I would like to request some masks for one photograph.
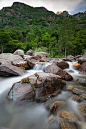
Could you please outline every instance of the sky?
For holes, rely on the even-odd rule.
[[[57,13],[57,11],[65,11],[65,10],[69,12],[69,14],[75,14],[79,12],[85,12],[86,10],[86,0],[0,0],[0,10],[4,7],[12,6],[13,2],[21,2],[34,7],[41,7],[42,6],[49,10],[50,11],[54,11],[52,12]]]

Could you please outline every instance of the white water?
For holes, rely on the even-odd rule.
[[[26,77],[30,75],[33,75],[34,73],[39,71],[42,72],[42,69],[47,66],[51,64],[49,63],[48,63],[44,65],[40,65],[36,64],[33,69],[34,70],[28,70],[27,73],[22,76],[14,77],[6,77],[0,78],[0,126],[4,126],[13,129],[44,129],[48,121],[49,112],[48,112],[43,104],[38,104],[34,102],[24,101],[17,102],[9,101],[6,97],[9,90],[14,83],[20,81],[21,79]],[[83,117],[80,114],[77,108],[78,104],[78,103],[73,101],[67,98],[72,94],[70,92],[66,91],[62,91],[61,94],[60,94],[54,98],[48,101],[50,101],[50,103],[57,100],[62,100],[67,102],[66,110],[74,112],[81,122],[83,122],[85,121]],[[75,72],[73,73],[69,73],[74,77],[72,78],[77,78],[82,76],[83,78],[83,75],[79,75],[77,70],[74,69],[72,64],[76,62],[68,62],[70,67],[68,67],[70,68],[65,70],[69,71],[67,70],[72,70]],[[72,81],[72,85],[75,85],[74,81],[73,83]],[[69,83],[68,85],[70,85]]]
[[[69,68],[65,69],[73,78],[75,80],[81,77],[81,78],[86,77],[86,75],[79,74],[79,71],[75,69],[74,70],[73,64],[77,64],[77,62],[66,62],[69,64]],[[70,72],[71,69],[73,72]]]

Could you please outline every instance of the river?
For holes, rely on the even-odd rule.
[[[15,102],[8,99],[7,96],[9,90],[13,84],[14,83],[19,81],[23,78],[33,74],[38,71],[42,71],[42,70],[45,66],[49,65],[49,63],[45,65],[38,65],[36,64],[32,70],[28,70],[27,73],[22,76],[14,77],[0,77],[0,126],[6,127],[12,129],[44,129],[48,121],[49,117],[49,113],[44,103],[37,103],[29,101],[25,101]],[[63,100],[67,102],[67,108],[71,110],[76,113],[76,114],[81,122],[85,122],[84,118],[81,115],[77,109],[78,103],[69,99],[66,98],[70,95],[72,94],[68,91],[62,91],[61,94],[60,94],[54,98],[53,98],[47,102],[49,103],[50,101],[53,102],[56,100]],[[66,69],[66,71],[73,70],[74,72],[75,73],[70,73],[73,77],[75,79],[72,81],[68,81],[67,84],[68,86],[71,85],[75,86],[76,84],[78,87],[78,83],[77,85],[74,80],[76,80],[77,78],[82,77],[86,78],[86,76],[78,74],[78,71],[74,70],[72,66],[72,63],[68,62],[69,64],[69,69]]]

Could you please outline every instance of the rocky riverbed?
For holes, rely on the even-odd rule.
[[[69,56],[66,58],[62,59],[56,58],[58,59],[43,57],[42,56],[33,56],[25,55],[20,53],[16,55],[15,54],[7,53],[2,53],[4,54],[0,54],[0,74],[1,78],[0,85],[0,97],[1,95],[0,104],[0,110],[2,119],[0,119],[0,123],[1,129],[5,129],[4,127],[12,129],[16,128],[19,129],[29,129],[27,128],[34,129],[40,128],[43,129],[57,129],[55,128],[61,129],[65,128],[76,129],[82,129],[86,128],[86,75],[85,77],[86,70],[85,66],[86,68],[85,62],[86,64],[86,58],[85,54],[82,56],[72,57],[74,56]],[[79,73],[83,73],[84,71],[84,75]],[[73,67],[70,67],[70,63],[71,65]],[[13,77],[15,76],[20,76],[18,77]],[[44,56],[44,52],[43,55]]]

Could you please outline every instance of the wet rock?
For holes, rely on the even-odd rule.
[[[81,64],[73,64],[73,67],[77,70],[81,68]]]
[[[38,72],[38,73],[33,74],[35,75],[28,76],[28,77],[23,79],[19,82],[14,84],[10,90],[8,96],[10,98],[17,101],[20,100],[32,99],[39,102],[43,102],[50,98],[51,97],[52,97],[60,93],[60,90],[63,89],[63,88],[65,84],[65,83],[60,77],[60,76],[49,73]]]
[[[81,55],[79,55],[74,58],[77,60],[83,56]]]
[[[20,49],[17,50],[12,54],[17,55],[18,55],[22,57],[24,57],[24,51]]]
[[[73,123],[63,119],[61,119],[59,120],[61,128],[62,129],[79,129],[76,127],[75,126]]]
[[[66,119],[72,122],[77,122],[78,120],[78,119],[73,113],[65,111],[62,111],[61,116],[61,117]]]
[[[73,91],[71,90],[75,87],[73,86],[68,86],[67,89],[69,91]]]
[[[67,58],[64,58],[61,60],[66,61],[72,62],[72,60]]]
[[[21,60],[15,59],[17,60],[13,60],[12,63],[11,61],[12,65],[19,67],[25,67],[23,68],[27,69],[29,68],[29,64],[28,66],[27,61],[24,61],[22,58]]]
[[[55,65],[57,64],[52,64],[48,66],[43,69],[44,72],[48,73],[52,73],[58,75],[63,79],[68,81],[69,80],[73,80],[73,77],[65,71],[64,71],[60,68],[57,66]]]
[[[75,57],[71,55],[68,55],[67,59],[72,60],[70,61],[75,60]]]
[[[82,63],[86,62],[86,58],[82,57],[78,59],[78,63],[82,64]]]
[[[86,120],[86,104],[83,104],[78,106],[80,112],[85,118]]]
[[[28,55],[24,55],[23,59],[24,59],[25,62],[26,60],[31,58],[33,56]]]
[[[82,78],[79,78],[75,81],[82,85],[86,86],[86,79]]]
[[[37,56],[33,56],[29,59],[32,59],[39,60],[39,57]]]
[[[75,72],[72,70],[68,70],[68,72],[73,73]]]
[[[51,113],[55,113],[57,109],[65,106],[67,104],[63,101],[57,101],[51,104],[49,112]]]
[[[29,59],[27,59],[27,62],[31,69],[32,68],[33,68],[35,64],[35,62]]]
[[[41,62],[49,62],[49,58],[43,57],[38,61]]]
[[[74,101],[80,102],[84,100],[82,97],[75,95],[70,95],[72,96],[68,97]]]
[[[69,68],[69,64],[67,62],[63,61],[59,62],[57,62],[57,66],[61,68],[62,69]]]
[[[86,93],[85,91],[77,88],[73,88],[72,92],[75,94],[80,95],[84,94],[85,93]]]
[[[18,67],[14,66],[10,64],[6,64],[4,65],[0,65],[0,75],[3,76],[14,76],[12,75],[17,76],[18,76],[23,74],[27,72],[26,71]]]
[[[83,64],[82,62],[81,69],[82,70],[86,72],[86,62],[84,62]]]
[[[57,118],[55,116],[51,115],[49,118],[49,120],[45,128],[43,129],[53,129],[51,128],[56,129],[58,127],[57,122]]]
[[[34,51],[32,50],[27,51],[25,54],[28,55],[33,56]]]
[[[86,100],[86,93],[85,93],[81,95],[79,96]]]
[[[47,56],[45,52],[36,52],[35,55],[36,56],[40,57],[38,58],[46,57]]]

